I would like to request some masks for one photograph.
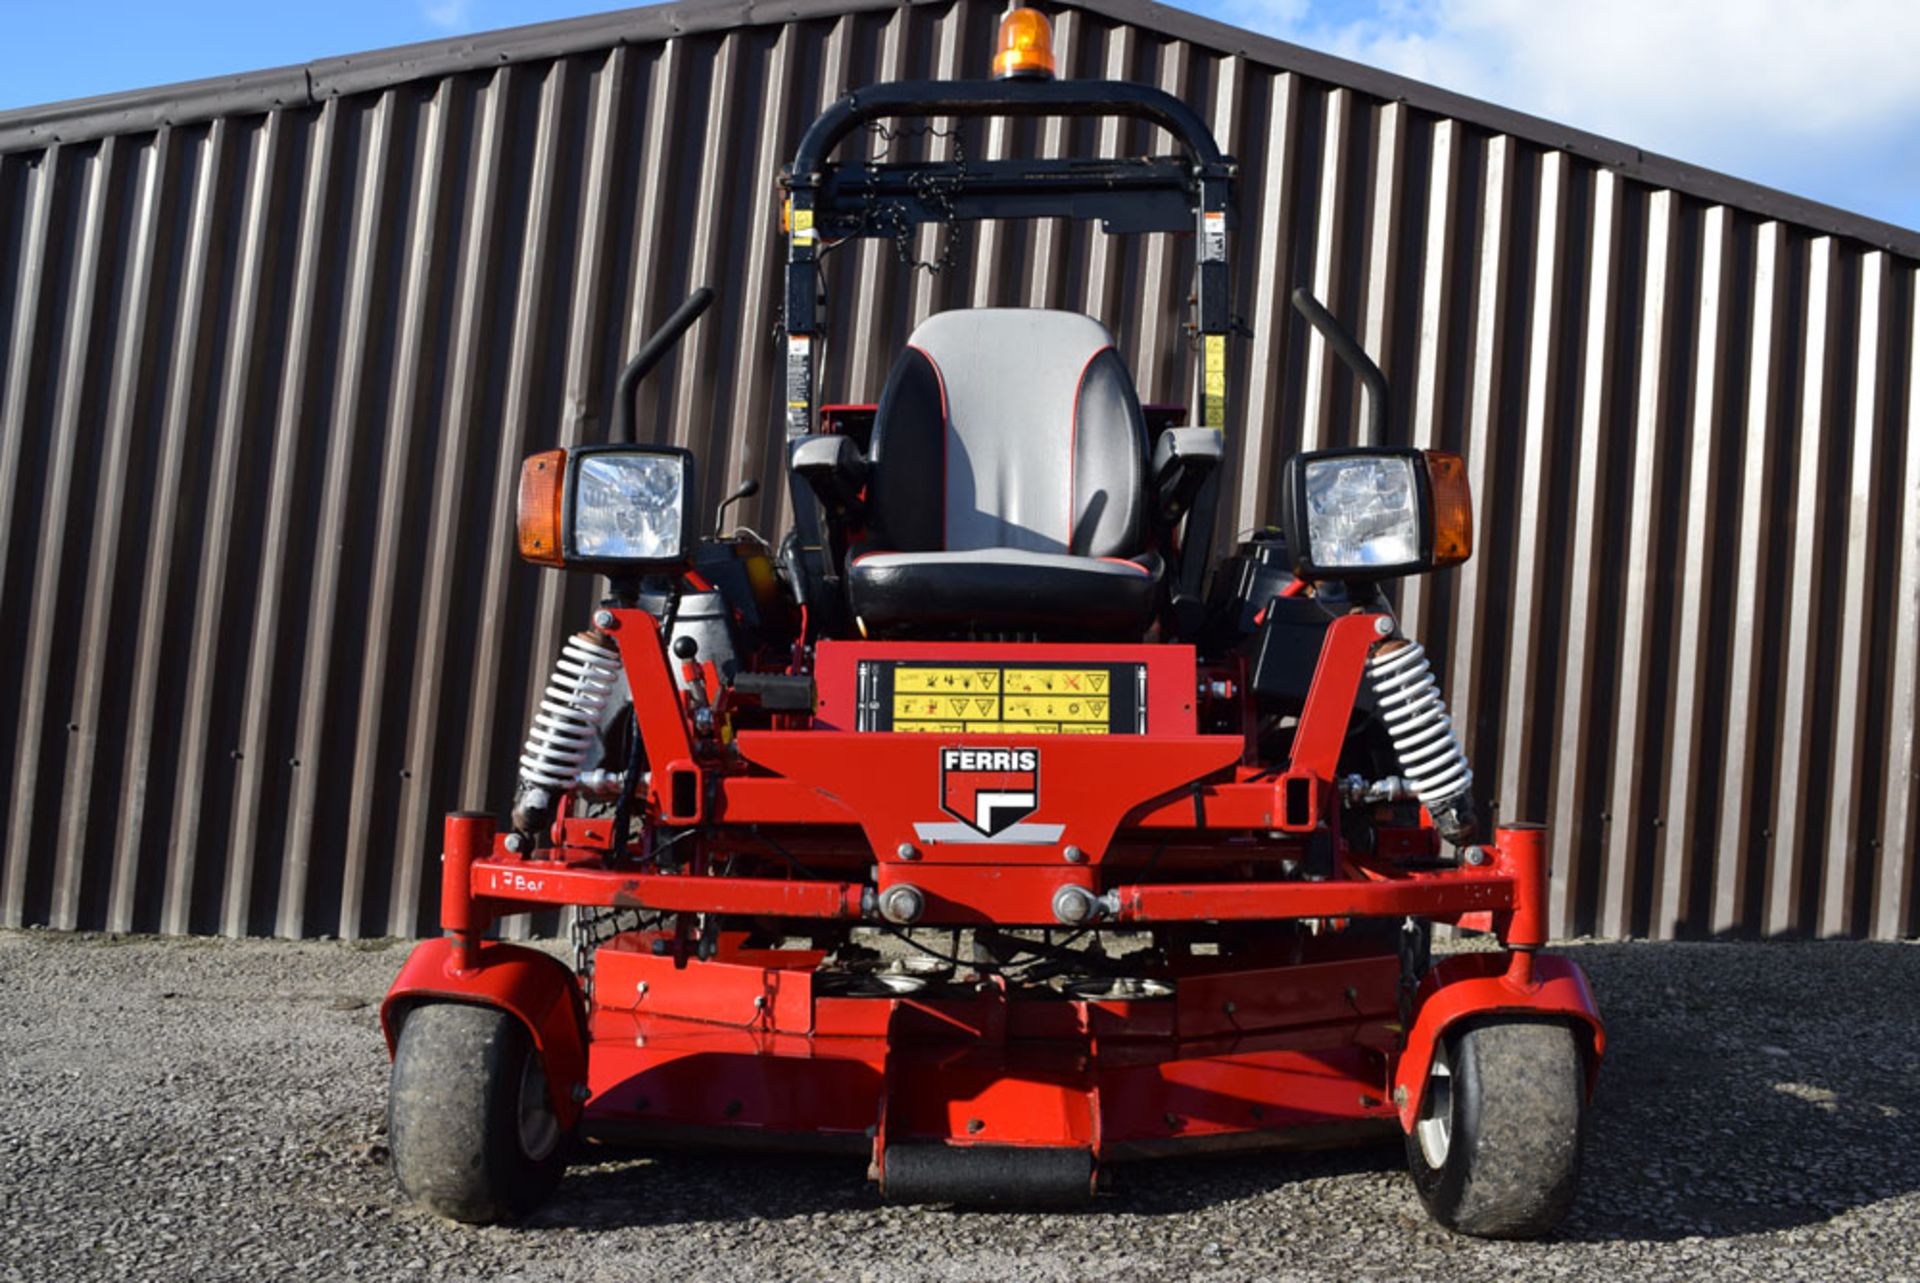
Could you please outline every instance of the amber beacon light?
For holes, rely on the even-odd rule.
[[[993,70],[995,79],[1022,78],[1052,79],[1055,73],[1050,21],[1038,10],[1020,7],[1009,10],[1000,26],[998,50],[994,59]]]

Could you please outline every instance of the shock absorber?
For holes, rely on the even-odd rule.
[[[572,635],[564,644],[528,733],[520,763],[520,775],[512,817],[519,849],[530,849],[537,834],[549,824],[559,797],[574,786],[582,771],[599,753],[604,719],[623,680],[618,651],[604,635],[590,629]]]
[[[1384,642],[1367,661],[1367,674],[1404,776],[1446,840],[1459,847],[1472,842],[1478,825],[1471,791],[1472,775],[1422,645],[1404,638]]]

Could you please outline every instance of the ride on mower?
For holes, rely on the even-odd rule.
[[[480,1222],[524,1215],[554,1191],[576,1137],[834,1150],[860,1156],[888,1199],[1031,1204],[1088,1200],[1125,1161],[1402,1134],[1417,1191],[1442,1225],[1491,1237],[1546,1233],[1569,1207],[1603,1031],[1580,968],[1546,952],[1546,864],[1539,826],[1479,827],[1468,765],[1421,645],[1401,631],[1381,585],[1469,557],[1472,507],[1458,457],[1402,447],[1299,453],[1283,465],[1274,522],[1214,564],[1211,546],[1227,423],[1228,227],[1235,167],[1187,104],[1136,83],[1053,80],[1045,18],[1014,9],[990,81],[886,83],[846,95],[810,125],[785,173],[784,440],[794,525],[777,548],[750,531],[697,536],[695,458],[635,430],[638,385],[712,298],[700,290],[637,355],[618,381],[610,441],[529,457],[519,489],[519,551],[533,563],[605,576],[605,601],[565,645],[527,738],[510,819],[460,812],[445,819],[440,937],[418,945],[386,998],[392,1166],[410,1196],[450,1218]],[[1193,246],[1194,409],[1142,404],[1112,337],[1097,319],[1053,310],[983,309],[935,313],[915,329],[874,404],[820,404],[814,384],[825,324],[820,257],[839,242],[993,218],[1098,218],[1109,233],[1185,233]],[[982,117],[1131,117],[1171,133],[1177,157],[833,161],[836,144],[885,122]],[[488,936],[503,916],[570,905],[575,960]],[[1375,442],[1384,440],[1384,378],[1323,308],[1299,293],[1294,302],[1366,384]],[[1491,933],[1501,948],[1430,959],[1432,923]]]

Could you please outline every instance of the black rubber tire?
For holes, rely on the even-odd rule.
[[[1417,1190],[1434,1220],[1453,1230],[1482,1238],[1534,1238],[1554,1230],[1570,1209],[1575,1193],[1585,1133],[1585,1073],[1582,1051],[1574,1031],[1564,1022],[1495,1018],[1449,1033],[1436,1051],[1437,1073],[1451,1081],[1439,1086],[1431,1074],[1419,1121],[1406,1138],[1409,1164]],[[1446,1122],[1445,1137],[1431,1128],[1423,1136],[1422,1123]]]
[[[417,1007],[405,1018],[392,1068],[387,1112],[392,1169],[403,1191],[417,1203],[445,1217],[470,1224],[519,1219],[547,1200],[565,1171],[570,1138],[559,1126],[545,1100],[545,1075],[529,1032],[517,1018],[490,1007],[440,1002]],[[523,1112],[534,1137],[530,1145],[522,1126]]]

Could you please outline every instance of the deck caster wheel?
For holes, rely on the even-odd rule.
[[[402,1028],[391,1072],[388,1123],[392,1167],[402,1189],[410,1198],[444,1217],[472,1224],[517,1219],[535,1209],[551,1194],[565,1170],[569,1138],[553,1112],[541,1059],[523,1023],[493,1007],[433,1002],[410,1012]]]
[[[1436,1049],[1420,1113],[1405,1142],[1416,1188],[1433,1219],[1452,1230],[1486,1238],[1530,1238],[1548,1233],[1564,1218],[1574,1196],[1584,1133],[1584,1070],[1580,1048],[1571,1027],[1557,1022],[1494,1019],[1448,1034]]]

